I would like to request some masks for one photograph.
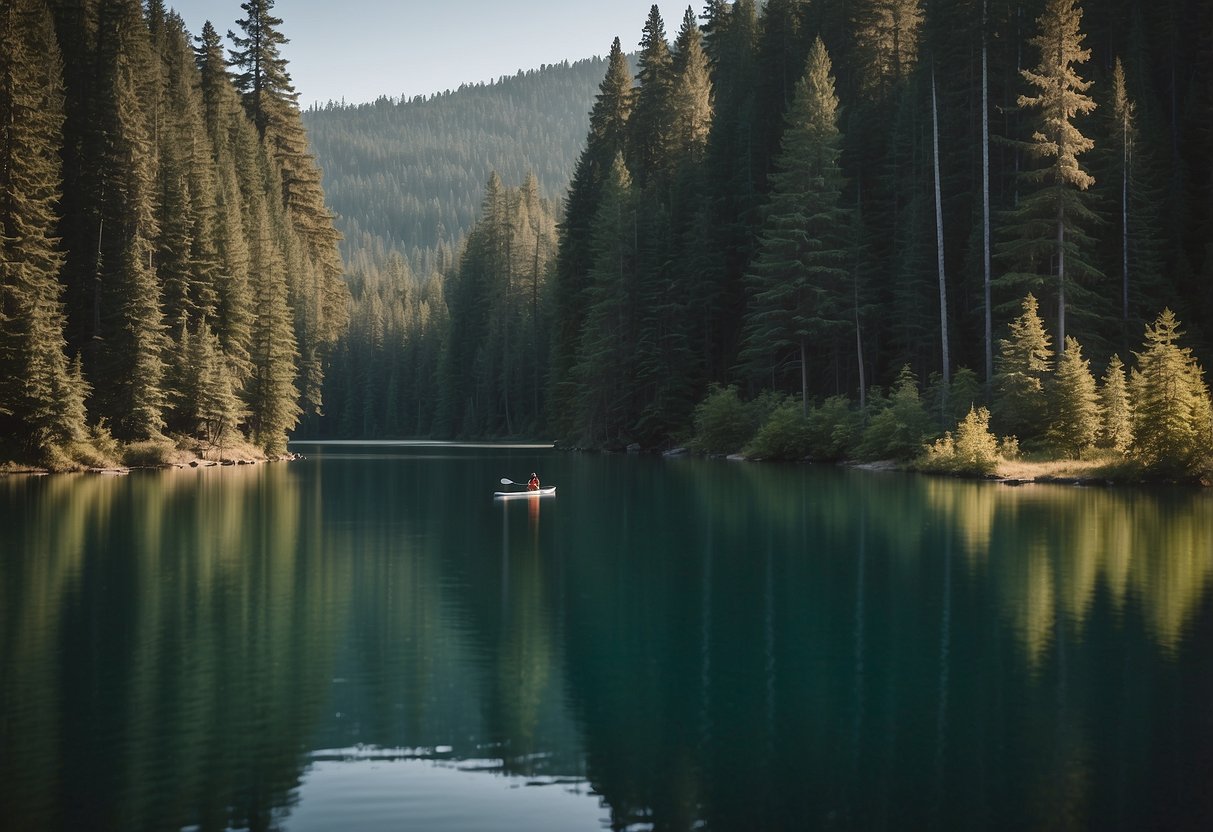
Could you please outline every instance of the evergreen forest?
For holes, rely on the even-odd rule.
[[[50,467],[112,464],[123,446],[140,458],[158,459],[177,440],[214,447],[249,442],[268,454],[280,453],[300,420],[319,418],[328,355],[348,323],[348,293],[333,223],[280,46],[286,42],[271,0],[248,0],[225,41],[209,22],[195,38],[160,0],[7,0],[0,9],[0,395],[0,458],[31,460]]]
[[[572,447],[700,450],[774,458],[917,458],[924,467],[979,471],[1022,454],[1119,460],[1170,474],[1207,470],[1213,422],[1203,368],[1213,349],[1213,7],[1202,0],[711,0],[669,28],[654,5],[630,57],[617,37],[605,59],[550,67],[425,98],[298,110],[268,0],[246,2],[226,58],[210,26],[194,42],[158,2],[16,0],[6,13],[0,94],[6,142],[0,417],[25,448],[62,448],[103,431],[127,441],[228,430],[278,449],[289,432],[308,437],[552,438]],[[343,269],[335,227],[346,231]]]
[[[654,6],[631,59],[617,38],[610,50],[570,183],[559,206],[555,249],[534,222],[533,177],[487,183],[476,227],[435,279],[414,279],[402,262],[377,282],[372,304],[355,287],[354,326],[341,348],[350,371],[332,374],[331,417],[319,424],[325,436],[545,437],[580,447],[661,449],[687,443],[702,450],[794,458],[916,457],[939,434],[934,464],[979,430],[992,458],[1026,451],[1073,457],[1103,452],[1161,466],[1146,446],[1152,400],[1195,433],[1169,461],[1180,469],[1203,465],[1210,441],[1203,369],[1213,345],[1213,7],[1195,0],[1167,0],[1146,6],[1123,0],[868,0],[847,4],[820,0],[712,1],[698,14],[690,7],[672,35]],[[1168,369],[1150,368],[1162,349]]]

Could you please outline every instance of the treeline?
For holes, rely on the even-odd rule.
[[[508,187],[494,171],[489,178],[477,223],[469,233],[458,260],[442,275],[418,281],[404,257],[392,256],[382,268],[361,257],[351,272],[352,318],[348,336],[338,343],[331,382],[326,386],[327,412],[321,427],[330,435],[349,437],[452,436],[536,436],[541,430],[548,372],[548,287],[557,244],[555,208],[541,194],[536,176],[529,173],[519,187]]]
[[[219,445],[247,438],[268,452],[279,452],[301,416],[319,413],[327,352],[346,325],[348,296],[333,226],[280,47],[284,42],[271,0],[248,0],[226,56],[221,37],[209,22],[197,39],[157,0],[11,0],[0,11],[0,195],[0,439],[3,455],[55,465],[93,462],[117,441],[172,445],[168,437]]]
[[[1133,347],[1165,304],[1186,322],[1202,354],[1207,350],[1213,213],[1210,209],[1213,46],[1206,37],[1213,11],[1200,2],[1086,3],[1087,15],[1071,0],[918,3],[914,0],[864,0],[845,18],[836,3],[708,3],[701,30],[689,9],[672,50],[655,7],[645,25],[635,85],[616,46],[591,118],[591,129],[568,196],[556,276],[550,426],[569,441],[598,445],[661,445],[686,435],[691,410],[712,382],[736,382],[747,397],[765,389],[796,394],[805,408],[821,396],[844,394],[864,409],[868,386],[891,383],[903,366],[947,388],[966,367],[977,381],[976,400],[991,400],[998,340],[1027,290],[1041,297],[1061,352],[1074,335],[1103,363]],[[710,106],[706,129],[696,134],[691,127]]]
[[[1213,407],[1203,371],[1189,348],[1181,344],[1183,334],[1173,313],[1166,308],[1147,329],[1132,370],[1114,353],[1098,381],[1078,339],[1067,335],[1063,352],[1056,352],[1034,296],[1029,293],[999,346],[990,408],[980,404],[985,397],[974,372],[963,368],[948,385],[937,376],[924,395],[909,364],[903,367],[891,389],[870,388],[865,407],[857,410],[845,396],[833,396],[807,408],[797,399],[769,392],[744,402],[735,386],[714,386],[695,410],[692,449],[709,454],[742,453],[750,457],[778,460],[898,460],[923,470],[985,475],[1019,459],[1022,451],[1053,460],[1084,460],[1087,478],[1185,477],[1209,473],[1213,446]],[[941,423],[956,426],[941,435]],[[996,437],[992,423],[1003,433]]]
[[[1144,8],[1131,2],[1054,0],[863,0],[852,5],[796,0],[713,2],[698,17],[688,8],[672,44],[656,6],[645,23],[634,70],[615,41],[563,207],[553,271],[533,306],[550,351],[534,360],[546,377],[540,386],[486,353],[507,348],[503,338],[483,339],[481,305],[453,301],[470,254],[436,256],[449,316],[443,349],[401,409],[413,412],[402,433],[431,436],[505,436],[527,431],[531,419],[504,418],[503,402],[537,401],[536,430],[574,445],[668,447],[694,438],[696,408],[716,385],[734,386],[741,400],[769,403],[793,396],[802,419],[829,400],[863,427],[876,417],[907,366],[937,436],[974,406],[992,408],[991,430],[1044,450],[1049,420],[1017,425],[999,405],[999,347],[1028,292],[1036,297],[1055,340],[1058,365],[1074,337],[1103,379],[1114,354],[1134,370],[1133,352],[1164,307],[1186,326],[1193,367],[1210,354],[1213,193],[1213,8],[1194,0],[1164,0]],[[480,298],[498,296],[517,272],[501,269]],[[346,423],[320,423],[326,434],[369,435]]]

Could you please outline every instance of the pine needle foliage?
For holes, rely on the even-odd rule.
[[[1050,337],[1044,327],[1036,298],[1030,292],[1022,302],[1023,313],[1011,322],[1007,338],[999,340],[999,354],[996,360],[994,418],[1003,433],[1013,435],[1024,441],[1038,437],[1045,430],[1048,407],[1045,385],[1052,368],[1053,355]]]
[[[1082,12],[1075,0],[1049,0],[1037,22],[1038,34],[1029,41],[1039,52],[1039,63],[1032,69],[1021,69],[1021,74],[1037,94],[1018,96],[1018,107],[1035,113],[1035,128],[1023,149],[1044,165],[1022,173],[1028,192],[1007,215],[999,254],[1011,269],[997,281],[1001,285],[1040,292],[1048,286],[1057,303],[1057,336],[1064,352],[1068,307],[1072,305],[1089,317],[1101,314],[1097,298],[1076,278],[1093,279],[1101,275],[1093,259],[1094,240],[1086,229],[1099,221],[1082,194],[1095,182],[1077,158],[1094,146],[1094,141],[1081,133],[1075,121],[1096,109],[1095,101],[1086,93],[1093,83],[1079,76],[1074,65],[1088,62],[1092,50],[1083,47]]]
[[[803,412],[807,414],[809,345],[836,335],[848,325],[851,311],[846,249],[851,215],[840,203],[843,179],[839,161],[841,134],[837,125],[838,104],[829,56],[820,38],[811,49],[804,76],[797,85],[795,97],[789,110],[776,172],[771,176],[772,192],[756,258],[747,277],[749,300],[744,321],[741,361],[753,376],[772,377],[789,354],[796,356]]]
[[[1203,372],[1189,348],[1179,345],[1183,333],[1173,312],[1165,308],[1151,325],[1147,325],[1142,352],[1136,354],[1137,362],[1129,383],[1133,412],[1133,435],[1130,451],[1131,456],[1153,472],[1165,475],[1194,474],[1208,466],[1210,450],[1213,446],[1213,416]]]
[[[1131,446],[1133,439],[1132,425],[1133,416],[1123,361],[1115,353],[1109,361],[1099,392],[1102,421],[1100,435],[1100,444],[1123,455]]]
[[[1047,436],[1055,449],[1066,456],[1077,458],[1095,445],[1101,426],[1099,397],[1095,380],[1090,371],[1089,361],[1083,358],[1080,343],[1071,336],[1067,336],[1065,350],[1058,360],[1052,384],[1052,415]]]
[[[0,9],[0,434],[16,439],[14,450],[45,459],[57,447],[84,439],[84,399],[88,390],[76,367],[68,363],[65,335],[66,323],[59,274],[65,261],[55,234],[58,218],[56,208],[62,194],[59,148],[64,119],[60,56],[50,15],[42,4],[28,0],[15,0]]]

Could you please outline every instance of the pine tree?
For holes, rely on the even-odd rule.
[[[629,136],[627,159],[637,188],[644,190],[650,181],[667,178],[673,166],[674,112],[672,103],[674,84],[673,60],[666,38],[665,27],[658,7],[655,3],[651,8],[643,30],[638,59],[637,88],[634,107],[628,122]]]
[[[1010,324],[1009,337],[999,341],[1000,352],[996,363],[994,412],[1000,433],[1014,435],[1022,441],[1036,438],[1046,427],[1047,404],[1045,382],[1051,371],[1052,353],[1049,336],[1038,313],[1038,302],[1030,292],[1022,303],[1023,313]]]
[[[91,365],[97,343],[94,316],[99,285],[96,279],[98,229],[97,202],[99,169],[96,112],[100,102],[98,91],[97,37],[99,0],[58,0],[48,5],[54,17],[55,33],[62,62],[63,116],[61,155],[62,161],[62,194],[59,204],[61,248],[65,256],[60,282],[64,285],[63,301],[67,319],[66,335],[70,354],[87,354]]]
[[[600,445],[620,442],[632,426],[629,417],[634,417],[633,389],[637,310],[636,247],[636,221],[634,188],[621,155],[617,157],[603,189],[600,208],[594,222],[592,282],[587,292],[587,315],[578,350],[575,374],[578,384],[578,423],[585,439]]]
[[[810,348],[815,348],[835,337],[850,321],[849,273],[846,267],[846,241],[851,219],[840,205],[842,177],[838,162],[841,138],[837,125],[837,102],[829,57],[819,38],[812,47],[805,72],[790,109],[776,173],[772,175],[772,195],[755,262],[747,278],[752,298],[745,314],[743,360],[755,375],[773,374],[792,352],[799,361],[802,404],[807,415]]]
[[[162,125],[158,130],[159,186],[158,224],[161,232],[157,255],[158,270],[165,289],[165,317],[173,321],[179,306],[198,320],[215,321],[222,282],[218,244],[217,172],[214,151],[205,125],[199,72],[195,63],[183,22],[175,12],[165,16],[159,45],[165,84]],[[185,290],[179,303],[173,304],[169,285],[179,281]]]
[[[84,400],[87,390],[78,369],[72,370],[65,353],[65,318],[58,275],[65,261],[55,239],[56,205],[61,195],[59,144],[64,120],[61,61],[50,15],[42,4],[28,0],[15,0],[0,10],[0,432],[18,439],[22,450],[44,457],[55,447],[84,438]]]
[[[333,215],[325,205],[319,168],[309,150],[294,89],[280,47],[288,42],[279,29],[283,21],[271,14],[275,0],[249,0],[241,5],[247,16],[237,22],[244,35],[228,34],[236,48],[230,51],[230,64],[242,70],[233,77],[236,88],[242,93],[244,105],[271,154],[277,169],[283,203],[290,226],[303,242],[301,269],[292,269],[288,276],[300,362],[303,401],[306,414],[320,414],[324,363],[327,352],[348,321],[348,293],[343,278],[344,270],[338,248],[340,235],[333,226]]]
[[[1048,431],[1049,438],[1055,449],[1075,459],[1095,444],[1101,426],[1099,400],[1095,381],[1089,369],[1089,361],[1083,358],[1079,342],[1071,336],[1067,336],[1066,348],[1059,358],[1053,383],[1052,417]]]
[[[707,348],[704,362],[708,379],[724,380],[736,361],[741,329],[738,310],[745,308],[745,273],[754,254],[758,233],[762,223],[761,206],[768,186],[763,135],[755,133],[758,23],[755,0],[739,0],[731,4],[716,0],[707,5],[704,35],[714,93],[714,115],[705,156],[704,173],[707,189],[704,198],[706,213],[701,239],[706,243],[702,280],[707,284],[702,295],[711,301],[703,316],[703,339]]]
[[[193,339],[194,348],[191,358],[199,378],[199,393],[196,405],[197,430],[208,444],[219,449],[221,459],[225,441],[240,437],[237,426],[248,416],[237,392],[237,382],[223,353],[221,345],[208,324],[203,323]]]
[[[169,406],[166,416],[166,429],[188,435],[195,428],[199,378],[197,369],[192,362],[192,347],[188,313],[181,312],[169,336],[165,356],[165,391]]]
[[[447,291],[451,299],[452,329],[449,350],[448,376],[443,380],[456,407],[451,411],[457,416],[453,435],[475,437],[494,432],[493,423],[499,413],[500,375],[496,362],[502,358],[503,345],[501,341],[507,329],[508,299],[507,287],[509,220],[507,214],[509,196],[498,174],[493,170],[485,187],[480,219],[469,236],[457,273],[453,275]],[[477,425],[462,424],[458,417],[471,410],[480,415]]]
[[[578,160],[566,199],[553,290],[554,320],[549,403],[549,423],[557,436],[568,436],[574,432],[576,385],[573,373],[587,308],[586,291],[594,258],[592,243],[595,216],[598,211],[603,184],[610,175],[616,156],[626,152],[628,127],[633,102],[632,79],[617,37],[612,44],[608,59],[608,67],[590,116],[590,128],[585,148]]]
[[[672,138],[675,158],[692,162],[702,161],[712,119],[712,89],[706,57],[703,50],[702,34],[689,7],[684,16],[673,51],[673,64],[674,82],[672,94]]]
[[[1031,155],[1048,163],[1044,167],[1025,173],[1025,179],[1040,186],[1025,196],[1009,216],[1000,252],[1015,269],[1001,278],[1003,285],[1041,287],[1048,269],[1055,278],[1058,315],[1057,336],[1064,352],[1068,303],[1076,302],[1075,313],[1089,318],[1100,315],[1095,299],[1075,279],[1096,277],[1099,273],[1091,259],[1093,241],[1082,227],[1097,220],[1081,196],[1095,181],[1080,165],[1078,156],[1093,147],[1093,142],[1079,132],[1074,119],[1095,110],[1095,102],[1085,94],[1092,84],[1079,76],[1073,65],[1087,62],[1091,51],[1081,46],[1085,36],[1079,31],[1082,15],[1074,0],[1049,0],[1038,22],[1039,33],[1029,41],[1040,52],[1040,62],[1034,70],[1021,69],[1021,74],[1039,93],[1034,96],[1020,95],[1018,107],[1039,111],[1037,127],[1025,149]]]
[[[287,102],[295,103],[298,97],[292,86],[286,60],[281,56],[280,47],[289,42],[280,30],[283,20],[271,14],[276,0],[247,0],[239,5],[247,16],[236,21],[243,34],[238,35],[230,29],[227,36],[236,48],[229,50],[229,64],[242,70],[232,78],[237,90],[242,94],[246,109],[263,138],[274,119],[283,115],[276,110]]]
[[[1103,417],[1100,435],[1100,444],[1113,449],[1119,453],[1125,453],[1132,444],[1132,412],[1126,380],[1124,366],[1119,356],[1114,354],[1108,364],[1100,389],[1100,409]]]
[[[886,405],[872,418],[864,432],[858,452],[862,459],[911,459],[921,454],[923,444],[932,432],[932,420],[920,398],[917,379],[909,365],[905,365],[899,373],[892,392]]]
[[[921,0],[860,0],[855,7],[856,40],[863,65],[863,88],[878,98],[884,97],[893,87],[910,74],[917,61],[919,32],[922,22]]]
[[[279,453],[285,450],[287,433],[296,425],[299,415],[296,363],[298,356],[287,295],[284,255],[276,243],[270,214],[261,198],[249,207],[251,274],[255,275],[255,306],[257,314],[253,322],[250,347],[252,372],[245,388],[251,438],[268,453]]]
[[[249,270],[249,247],[244,231],[245,225],[240,181],[247,181],[237,169],[238,159],[250,160],[256,155],[256,130],[245,118],[234,88],[230,82],[219,36],[209,22],[204,26],[195,51],[195,62],[199,71],[205,127],[209,138],[217,179],[215,183],[215,248],[221,265],[215,276],[217,299],[214,328],[237,380],[242,383],[251,373],[250,346],[253,299]],[[198,165],[205,166],[205,160],[199,160]]]
[[[106,383],[95,387],[96,414],[109,420],[116,438],[134,440],[157,437],[164,425],[165,394],[162,387],[164,330],[160,301],[161,292],[152,266],[154,242],[158,234],[154,213],[154,158],[143,94],[151,60],[148,33],[136,0],[102,0],[99,14],[96,143],[89,151],[97,166],[96,206],[97,222],[95,309],[94,324],[96,349],[90,369],[86,356],[86,371]]]
[[[1130,454],[1148,468],[1169,475],[1193,472],[1207,463],[1213,435],[1210,399],[1201,368],[1197,364],[1190,348],[1178,346],[1183,334],[1174,313],[1165,308],[1153,324],[1146,327],[1144,349],[1137,356],[1137,365],[1130,381],[1133,418],[1133,437]]]
[[[669,283],[662,301],[675,322],[668,331],[669,360],[682,365],[657,370],[664,375],[666,408],[662,420],[678,421],[684,427],[695,403],[707,385],[706,368],[711,350],[709,316],[716,300],[717,283],[709,277],[717,265],[711,260],[708,231],[709,207],[705,204],[708,187],[704,162],[713,114],[713,96],[702,34],[689,7],[684,16],[674,48],[674,87],[673,96],[674,152],[677,164],[668,204],[668,229],[670,260],[664,267]]]
[[[755,91],[750,129],[755,150],[754,165],[763,178],[758,184],[764,193],[779,153],[782,134],[786,123],[784,117],[794,98],[796,85],[802,76],[812,39],[803,32],[802,19],[805,13],[803,0],[767,0],[760,5],[755,53]]]

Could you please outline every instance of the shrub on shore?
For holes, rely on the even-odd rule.
[[[957,425],[955,437],[950,430],[942,438],[927,446],[925,452],[918,460],[917,467],[921,470],[958,474],[983,475],[993,473],[1001,460],[998,441],[989,429],[990,412],[983,408],[971,408],[967,416]]]

